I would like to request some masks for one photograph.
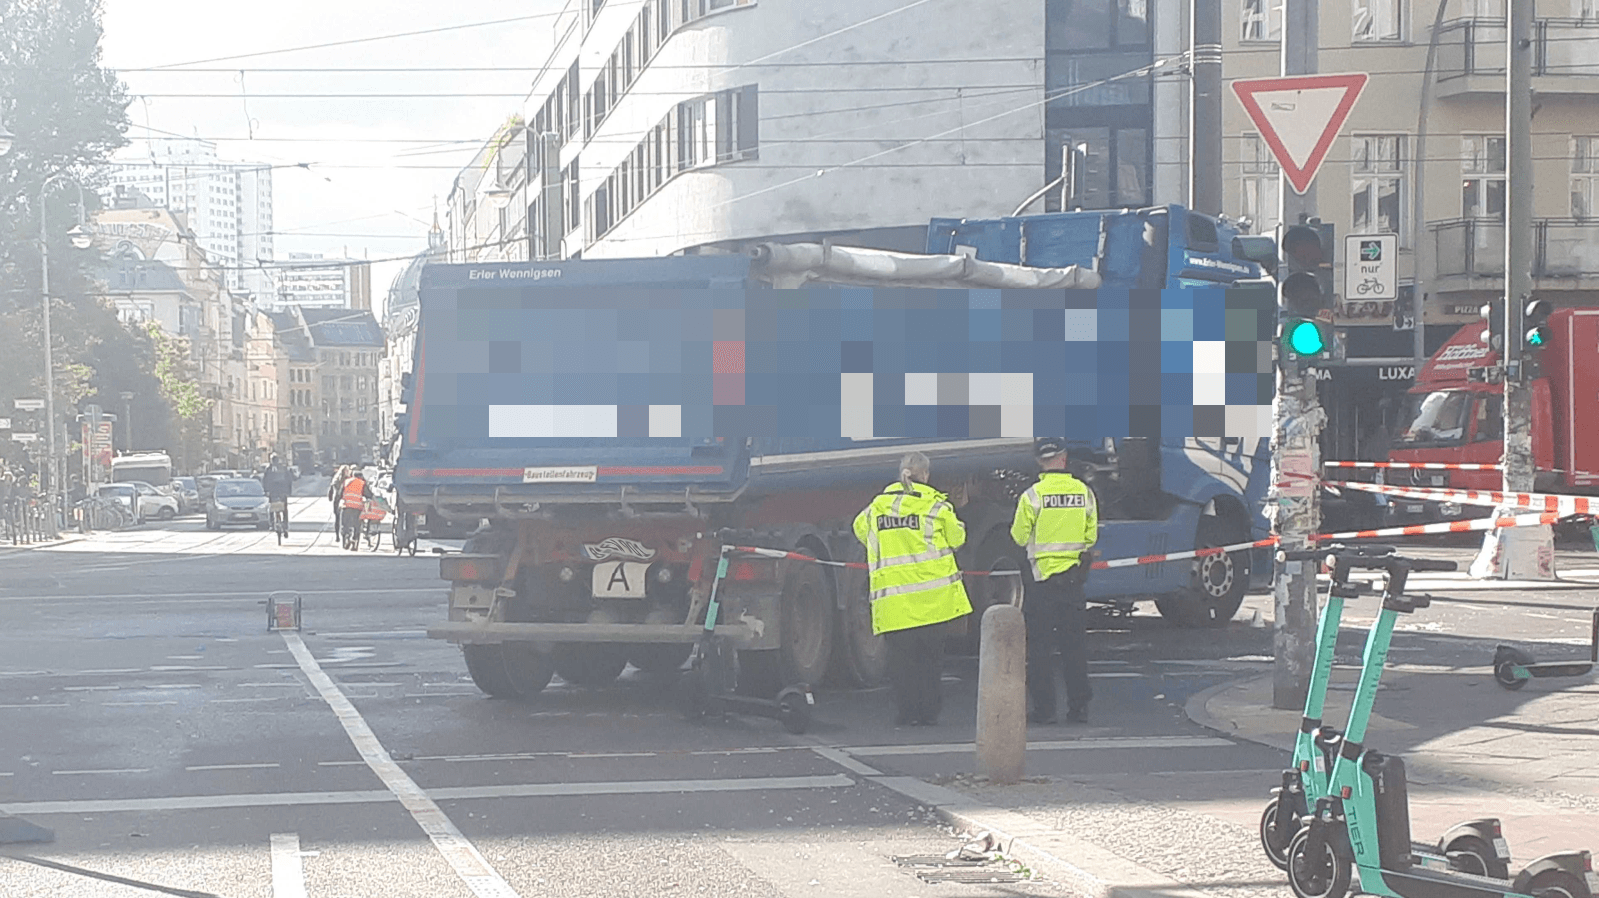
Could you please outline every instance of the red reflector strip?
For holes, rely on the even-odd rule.
[[[757,579],[757,573],[754,565],[748,562],[737,562],[732,565],[730,571],[731,579],[738,581],[752,581]]]
[[[1299,765],[1301,772],[1308,772],[1310,768],[1310,761],[1301,761]]]
[[[598,466],[596,475],[600,477],[619,476],[665,476],[669,475],[684,476],[716,476],[724,473],[723,466]]]
[[[1341,788],[1341,797],[1344,799],[1349,799],[1352,794],[1352,789],[1348,785]]]

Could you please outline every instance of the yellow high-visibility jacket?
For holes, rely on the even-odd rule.
[[[1019,497],[1011,529],[1012,541],[1026,549],[1035,582],[1072,569],[1080,562],[1081,554],[1097,542],[1098,521],[1096,500],[1091,488],[1065,471],[1047,471],[1042,474],[1038,482]]]
[[[923,484],[913,484],[913,491],[907,492],[901,483],[891,484],[854,519],[854,533],[867,548],[870,599],[874,634],[946,622],[972,611],[953,552],[965,544],[966,532],[947,496]]]

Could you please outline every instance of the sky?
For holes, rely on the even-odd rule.
[[[221,159],[289,166],[310,162],[312,167],[274,170],[275,253],[306,252],[380,260],[422,251],[436,202],[441,212],[454,177],[509,115],[520,113],[531,82],[550,50],[557,15],[571,0],[475,0],[460,4],[398,0],[275,0],[271,3],[218,3],[213,0],[105,0],[103,64],[119,72],[131,96],[129,138],[137,138],[182,135],[216,140]],[[374,306],[379,306],[403,261],[373,264]],[[340,98],[278,97],[271,94],[454,94],[450,97]],[[368,72],[303,71],[309,69],[386,68],[408,71]],[[365,39],[442,28],[453,30],[376,40]],[[417,71],[444,67],[487,68],[495,71]],[[339,46],[257,54],[355,40]]]

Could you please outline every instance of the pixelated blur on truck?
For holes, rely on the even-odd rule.
[[[1548,319],[1549,344],[1537,353],[1540,371],[1531,383],[1532,403],[1531,434],[1537,491],[1586,495],[1599,494],[1599,411],[1599,309],[1558,309]],[[1391,444],[1390,461],[1414,463],[1499,464],[1503,450],[1503,383],[1484,375],[1500,363],[1500,354],[1482,341],[1483,324],[1466,324],[1424,364],[1410,393],[1406,423]],[[1404,469],[1387,472],[1386,481],[1391,484],[1499,491],[1503,480],[1499,470],[1469,471]],[[1412,523],[1486,516],[1490,507],[1391,498],[1384,502],[1393,521]]]
[[[567,369],[561,335],[646,308],[651,329],[676,333],[702,292],[811,286],[865,287],[900,297],[931,289],[960,306],[979,293],[1099,288],[1112,294],[1139,290],[1160,323],[1162,303],[1182,304],[1196,317],[1195,289],[1258,281],[1263,269],[1234,250],[1262,253],[1260,242],[1237,247],[1231,228],[1174,207],[1129,212],[1077,213],[979,221],[936,220],[928,230],[928,254],[814,244],[761,244],[745,254],[572,262],[429,266],[423,272],[416,372],[407,381],[396,485],[404,509],[478,527],[462,552],[441,556],[441,576],[451,584],[448,620],[428,628],[431,636],[460,643],[473,681],[490,695],[527,699],[559,675],[570,684],[609,682],[628,665],[665,674],[682,666],[704,621],[706,592],[723,542],[784,550],[837,561],[860,562],[865,553],[849,529],[855,513],[896,476],[899,457],[912,446],[931,456],[934,487],[962,497],[968,540],[956,557],[965,570],[1020,570],[1027,565],[1007,532],[1017,497],[1035,477],[1031,433],[996,438],[654,437],[657,407],[642,407],[630,436],[503,438],[467,438],[492,402],[547,401],[477,394],[468,373],[507,363],[542,367],[559,397],[592,396],[593,376]],[[1100,496],[1100,557],[1144,556],[1253,541],[1267,534],[1262,505],[1270,477],[1266,439],[1129,438],[1122,432],[1072,442],[1073,467]],[[876,684],[887,662],[882,639],[872,635],[864,571],[739,556],[718,594],[723,610],[717,627],[739,647],[740,675],[758,691],[796,683]],[[1162,614],[1184,626],[1215,626],[1231,620],[1251,582],[1270,572],[1261,551],[1244,551],[1095,572],[1088,585],[1091,600],[1129,610],[1138,601],[1153,600]],[[468,302],[541,316],[540,340],[488,349],[498,360],[437,351],[465,320]],[[1010,579],[971,577],[967,585],[975,607],[1010,599]],[[1274,290],[1258,286],[1225,291],[1255,309],[1275,308]],[[941,335],[957,353],[968,334]],[[659,294],[687,290],[663,305]]]

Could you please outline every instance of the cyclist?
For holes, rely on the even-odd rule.
[[[263,489],[267,496],[272,509],[274,528],[279,529],[278,514],[284,515],[283,525],[286,530],[287,503],[293,484],[293,476],[290,470],[283,464],[279,455],[273,453],[268,465],[263,471],[260,477]]]
[[[353,467],[341,490],[340,496],[344,547],[351,551],[358,551],[363,530],[362,513],[366,506],[366,501],[373,498],[373,493],[362,472]]]

